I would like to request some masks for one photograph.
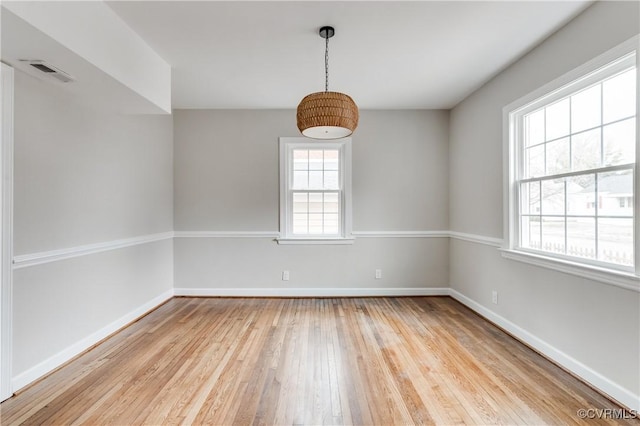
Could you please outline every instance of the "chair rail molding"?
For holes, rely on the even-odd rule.
[[[109,241],[54,250],[43,252],[14,256],[13,259],[13,269],[19,269],[72,258],[113,250],[170,239],[174,236],[174,232],[165,232],[163,233],[151,234],[129,238]]]
[[[491,237],[475,234],[465,233],[454,231],[448,231],[449,236],[454,239],[476,243],[490,246],[500,248],[503,244],[503,240],[499,238]]]

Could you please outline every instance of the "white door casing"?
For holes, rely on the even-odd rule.
[[[13,211],[12,207],[13,193],[13,140],[14,72],[13,68],[1,62],[0,76],[0,174],[2,178],[0,188],[0,293],[0,402],[12,396],[11,379],[12,339],[12,265],[13,247],[12,236],[13,226],[12,219]]]

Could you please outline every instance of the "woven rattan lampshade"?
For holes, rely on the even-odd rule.
[[[313,93],[304,97],[297,108],[297,124],[298,128],[304,136],[315,139],[338,139],[351,135],[358,125],[359,116],[358,107],[350,96],[345,94],[328,90],[328,40],[336,33],[333,27],[325,26],[319,29],[319,35],[325,39],[325,91]]]
[[[307,137],[317,139],[336,139],[346,137],[352,134],[358,124],[359,116],[358,108],[350,96],[337,92],[317,92],[305,96],[300,103],[297,109],[297,125],[302,134]]]

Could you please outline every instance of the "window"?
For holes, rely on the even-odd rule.
[[[281,197],[280,204],[280,243],[349,243],[353,241],[351,236],[350,199],[350,176],[351,138],[346,138],[335,141],[313,142],[306,138],[280,138]]]
[[[507,231],[509,246],[507,250],[605,270],[635,272],[635,233],[636,213],[634,209],[637,117],[636,106],[637,87],[636,54],[632,47],[636,42],[625,44],[505,108],[508,144]]]

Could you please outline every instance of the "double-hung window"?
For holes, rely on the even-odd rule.
[[[351,201],[350,197],[351,177],[350,171],[351,153],[351,138],[322,142],[313,142],[306,138],[284,138],[280,139],[280,243],[352,243],[351,228]]]
[[[635,273],[636,220],[635,199],[636,189],[637,89],[636,53],[632,43],[626,43],[555,82],[505,108],[505,122],[507,126],[508,154],[507,216],[509,243],[508,251],[548,258],[584,267],[630,273]]]

